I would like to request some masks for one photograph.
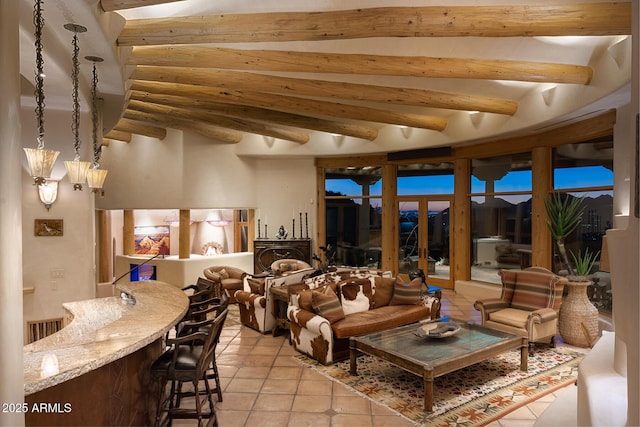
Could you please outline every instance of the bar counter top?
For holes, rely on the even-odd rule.
[[[156,281],[140,281],[115,286],[118,296],[66,303],[62,305],[67,312],[67,325],[58,332],[28,345],[24,346],[24,390],[26,396],[73,379],[129,355],[163,337],[186,313],[188,306],[188,298],[182,290],[168,283]],[[41,377],[41,365],[44,356],[50,352],[58,358],[59,373],[46,377]],[[122,291],[136,299],[135,304],[131,304],[119,296]]]

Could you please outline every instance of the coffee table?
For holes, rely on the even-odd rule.
[[[350,338],[350,373],[357,376],[357,354],[361,352],[381,358],[411,373],[423,377],[424,383],[424,411],[433,411],[433,383],[435,378],[493,357],[504,352],[520,348],[521,354],[520,369],[524,371],[528,370],[528,342],[527,338],[460,321],[455,321],[462,327],[455,335],[444,338],[421,338],[415,334],[421,324],[416,323],[376,333]]]

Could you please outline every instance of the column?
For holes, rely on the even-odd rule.
[[[385,164],[382,168],[382,235],[381,239],[382,251],[381,269],[386,270],[390,270],[397,274],[398,270],[398,205],[396,201],[397,189],[397,166],[393,164]]]
[[[125,209],[123,212],[123,255],[133,255],[135,252],[135,239],[134,218],[134,214],[133,210],[129,209]]]
[[[113,279],[112,252],[111,229],[111,218],[110,211],[104,210],[98,210],[97,213],[98,257],[97,274],[99,283],[111,282]]]
[[[545,205],[545,200],[552,189],[552,177],[553,173],[552,160],[552,149],[549,147],[536,147],[532,151],[532,252],[531,265],[543,267],[552,270],[553,264],[551,255],[553,252],[552,248],[553,242],[547,224],[547,215]]]
[[[453,236],[454,247],[450,249],[454,263],[452,267],[453,280],[469,280],[471,275],[471,233],[470,226],[471,222],[470,190],[470,182],[471,164],[470,159],[456,159],[454,166],[454,191],[453,214],[453,225],[451,228]]]
[[[179,259],[186,259],[190,258],[191,249],[190,238],[190,227],[191,223],[190,218],[190,210],[180,210],[179,215]]]
[[[0,145],[0,223],[0,310],[0,334],[2,341],[0,348],[0,367],[2,379],[0,383],[0,402],[23,402],[24,397],[23,380],[23,322],[22,227],[22,190],[23,174],[22,165],[26,163],[22,149],[21,122],[19,44],[19,9],[13,0],[0,0],[0,50],[3,60],[0,69]],[[0,426],[24,426],[24,415],[19,413],[0,413]]]

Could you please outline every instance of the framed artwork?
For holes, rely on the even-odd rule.
[[[63,219],[34,219],[34,235],[37,236],[55,236],[53,237],[63,236]]]
[[[135,254],[164,255],[170,255],[170,228],[167,224],[160,226],[134,226]]]

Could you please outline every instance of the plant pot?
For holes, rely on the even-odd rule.
[[[589,281],[571,282],[567,282],[568,291],[568,295],[561,305],[559,313],[559,332],[565,342],[568,344],[580,347],[591,347],[595,342],[599,334],[598,322],[599,314],[598,309],[589,301],[587,293],[587,288],[593,282]]]

